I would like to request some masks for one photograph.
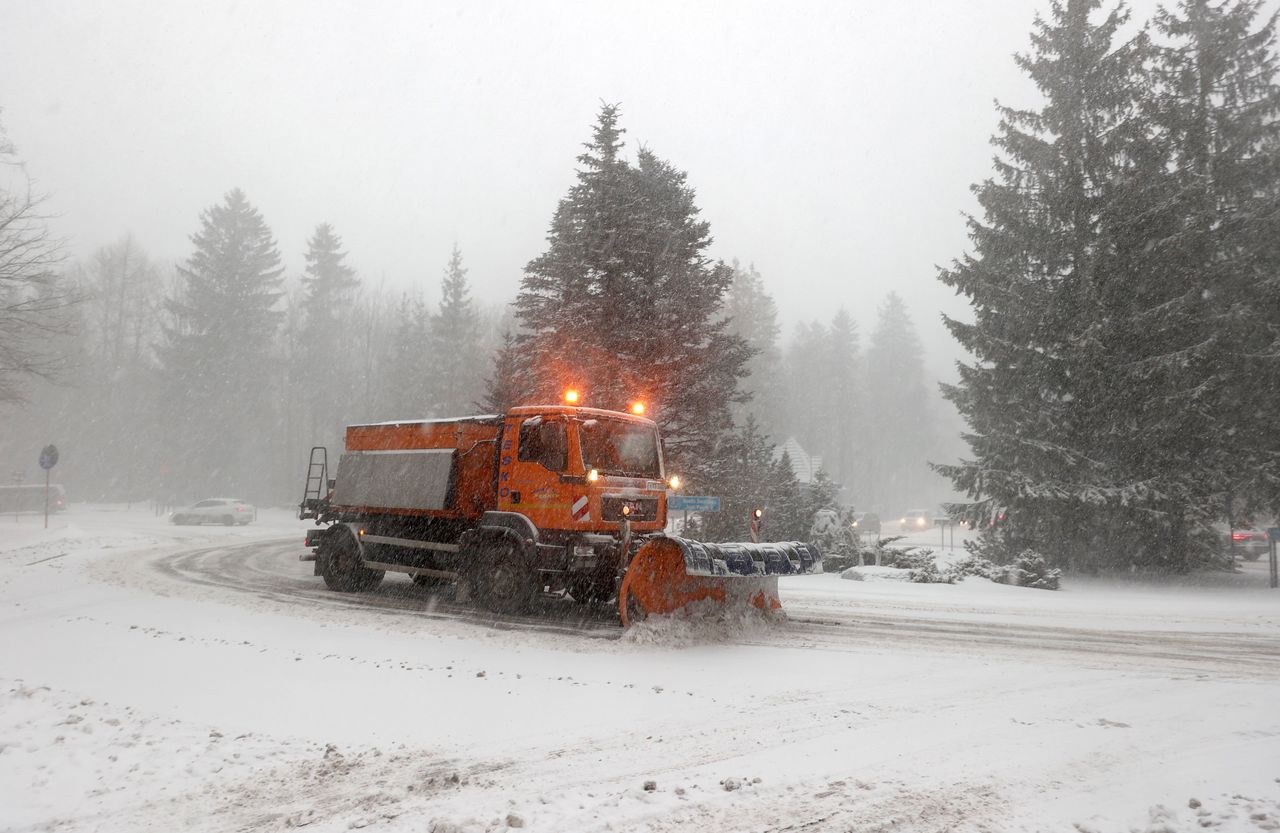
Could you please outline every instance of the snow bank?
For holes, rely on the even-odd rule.
[[[892,567],[860,566],[848,568],[839,574],[842,579],[857,581],[893,581],[910,582],[910,570]]]

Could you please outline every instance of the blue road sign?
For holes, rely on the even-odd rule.
[[[707,512],[719,512],[721,508],[720,496],[703,496],[673,495],[668,500],[668,509],[674,511]]]
[[[1280,527],[1272,527],[1268,529],[1268,534],[1270,541],[1275,542],[1280,542]]]
[[[50,444],[40,451],[39,464],[43,469],[48,470],[55,466],[59,458],[59,452],[55,445]]]

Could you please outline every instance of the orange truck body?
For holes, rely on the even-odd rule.
[[[657,424],[639,415],[568,405],[518,406],[504,414],[349,426],[335,480],[327,480],[327,451],[314,448],[300,514],[328,527],[306,535],[316,571],[333,590],[371,590],[389,570],[408,574],[419,584],[450,580],[495,610],[525,610],[547,589],[578,602],[615,601],[624,625],[639,615],[669,613],[697,602],[748,604],[768,611],[778,608],[777,576],[821,571],[820,553],[805,543],[739,544],[702,543],[663,535],[667,519],[667,482]]]
[[[349,514],[384,514],[446,518],[474,523],[488,510],[523,514],[540,530],[571,532],[616,532],[622,517],[615,507],[626,505],[642,509],[631,516],[631,529],[637,533],[662,530],[667,522],[666,488],[656,424],[644,417],[592,408],[554,405],[514,407],[506,415],[354,425],[347,428],[344,460],[353,455],[439,450],[453,453],[448,500],[439,508],[333,503],[333,511]],[[581,426],[597,419],[630,424],[651,432],[659,453],[658,468],[651,477],[622,476],[605,472],[592,482],[583,457]],[[563,471],[552,471],[535,461],[521,459],[521,425],[531,418],[564,423],[567,446]]]

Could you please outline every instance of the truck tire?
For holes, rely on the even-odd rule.
[[[484,548],[467,575],[475,602],[480,606],[495,613],[518,614],[529,612],[541,592],[540,575],[512,547],[502,544],[496,544]]]
[[[342,592],[359,592],[372,589],[380,584],[385,575],[384,571],[370,569],[363,566],[356,544],[348,534],[332,535],[331,541],[326,541],[327,546],[322,548],[321,574],[327,587],[331,590]]]

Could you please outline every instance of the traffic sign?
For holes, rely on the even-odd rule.
[[[672,495],[668,499],[668,509],[674,511],[703,512],[719,512],[721,508],[721,499],[717,496]]]
[[[48,529],[49,500],[50,482],[50,470],[58,463],[59,453],[55,445],[50,444],[42,449],[39,458],[39,464],[46,472],[45,497],[44,528]]]
[[[59,457],[59,452],[55,445],[49,444],[41,451],[39,459],[39,464],[43,469],[48,470],[52,468],[57,464]]]
[[[1280,542],[1280,527],[1270,527],[1268,530],[1268,536],[1271,542]]]

